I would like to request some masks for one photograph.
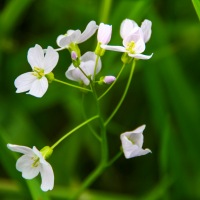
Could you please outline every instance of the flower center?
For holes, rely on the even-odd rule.
[[[39,161],[39,157],[35,156],[36,157],[32,157],[33,163],[32,162],[32,167],[38,167],[40,163]]]
[[[130,135],[129,137],[126,138],[134,145],[135,143],[135,141],[131,139]]]
[[[132,41],[128,43],[126,49],[129,53],[134,54],[135,53],[134,49],[135,47],[135,43],[136,42]]]
[[[45,74],[44,73],[44,69],[38,68],[39,67],[34,67],[33,72],[34,77],[35,76],[39,79],[41,79]]]

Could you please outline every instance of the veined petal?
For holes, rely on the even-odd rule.
[[[42,68],[43,70],[43,68],[44,52],[41,46],[37,44],[36,43],[35,47],[29,49],[28,52],[27,58],[30,65],[31,65],[32,69],[35,67]]]
[[[21,153],[24,154],[31,156],[34,155],[32,149],[28,147],[24,146],[9,144],[7,144],[7,147],[11,150],[15,152]]]
[[[52,47],[48,46],[48,48],[47,48],[44,60],[44,73],[47,74],[51,72],[55,67],[57,64],[59,57],[59,55]]]
[[[26,179],[31,179],[35,177],[39,174],[40,164],[41,163],[38,163],[39,165],[35,167],[34,165],[33,167],[34,159],[34,155],[33,157],[26,155],[24,155],[20,157],[17,161],[16,165],[16,169],[21,172],[22,172],[22,177]]]
[[[138,148],[136,151],[132,151],[129,158],[140,156],[145,155],[152,152],[151,151],[150,149],[142,149]]]
[[[129,54],[131,53],[127,54],[131,57],[139,59],[146,60],[150,59],[153,55],[153,53],[150,55],[136,54]]]
[[[112,31],[112,25],[108,25],[103,23],[100,23],[97,36],[98,42],[102,43],[103,44],[108,44],[109,40],[110,42]]]
[[[131,32],[131,34],[135,32],[139,27],[135,21],[129,19],[125,19],[121,24],[120,29],[120,34],[123,39],[126,38]]]
[[[34,73],[30,72],[26,72],[28,73],[25,73],[21,75],[16,78],[14,84],[17,89],[16,93],[19,93],[29,91],[34,81],[37,80],[37,77],[32,74]]]
[[[108,50],[120,52],[126,52],[126,51],[125,47],[121,46],[117,46],[107,45],[101,45],[101,48]]]
[[[68,79],[79,82],[83,82],[85,85],[89,85],[89,81],[87,77],[83,74],[79,68],[75,68],[72,64],[68,69],[65,74]]]
[[[144,37],[144,41],[145,43],[148,42],[151,36],[152,30],[151,31],[152,23],[150,20],[145,19],[142,23],[141,28],[143,32]]]
[[[38,97],[42,97],[44,95],[48,88],[48,81],[46,77],[43,77],[34,81],[30,90],[27,94],[34,95],[32,96]]]
[[[60,44],[61,39],[62,39],[67,35],[59,35],[56,40],[56,42],[59,47],[63,47],[62,44],[61,42]]]
[[[90,21],[87,26],[86,28],[79,38],[77,42],[77,43],[81,43],[85,41],[91,37],[96,31],[98,28],[98,24],[97,26],[95,21]]]
[[[60,47],[64,47],[68,48],[71,43],[77,43],[78,39],[81,35],[81,34],[80,30],[77,30],[70,33],[71,34],[66,34],[64,37],[59,39],[59,45]]]
[[[40,171],[42,180],[41,189],[44,191],[52,190],[54,186],[54,175],[53,170],[51,166],[47,161],[45,164],[41,164],[41,168]]]

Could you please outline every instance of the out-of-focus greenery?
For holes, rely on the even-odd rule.
[[[99,144],[89,130],[88,127],[84,127],[72,135],[58,146],[49,160],[54,170],[55,176],[55,186],[53,191],[45,193],[40,190],[40,178],[28,181],[24,180],[15,168],[16,159],[20,156],[8,150],[5,144],[10,143],[28,146],[36,146],[40,149],[46,145],[51,145],[64,134],[84,120],[82,112],[82,101],[80,92],[72,88],[55,83],[51,84],[46,94],[40,99],[24,94],[15,94],[14,80],[17,76],[31,70],[27,60],[27,50],[37,44],[45,48],[49,45],[57,48],[56,41],[57,36],[64,33],[69,29],[78,29],[83,30],[90,20],[94,20],[98,23],[103,22],[113,25],[113,34],[110,44],[121,45],[119,33],[120,24],[124,18],[131,18],[140,24],[145,18],[150,19],[153,23],[151,40],[147,43],[146,54],[154,53],[152,60],[138,61],[132,84],[124,103],[108,128],[108,137],[110,156],[115,155],[121,145],[119,137],[120,133],[131,130],[143,124],[147,125],[144,134],[145,138],[144,147],[150,148],[153,153],[145,156],[126,160],[123,156],[104,172],[80,198],[88,200],[200,200],[200,111],[200,83],[199,79],[200,71],[200,24],[192,2],[185,0],[180,1],[138,0],[118,0],[114,1],[80,0],[1,0],[0,5],[0,171],[0,200],[55,199],[66,199],[72,192],[78,188],[85,177],[95,168],[99,160]],[[120,80],[106,97],[102,100],[102,105],[105,115],[109,114],[121,95],[126,82],[128,70],[128,65]],[[107,51],[102,59],[103,65],[102,75],[109,74],[116,75],[122,65],[120,59],[121,53]],[[60,55],[59,64],[53,72],[58,79],[66,80],[64,74],[71,61],[68,51],[62,51]],[[93,37],[80,46],[82,53],[95,49],[96,36]],[[92,108],[92,102],[87,98],[86,108],[89,113]]]

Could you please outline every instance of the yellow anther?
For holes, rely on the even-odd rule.
[[[132,41],[130,42],[129,42],[126,48],[126,49],[129,53],[134,54],[135,53],[134,49],[135,47],[135,43],[136,42]]]
[[[44,69],[38,68],[39,67],[34,67],[33,71],[33,75],[37,77],[38,79],[42,78],[45,74],[44,73]]]

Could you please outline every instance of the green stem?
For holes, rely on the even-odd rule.
[[[116,160],[120,158],[123,153],[121,150],[120,152],[119,152],[107,163],[107,167],[111,166]]]
[[[53,149],[61,142],[67,137],[77,130],[81,128],[82,127],[95,119],[99,118],[99,115],[96,115],[90,118],[84,122],[80,124],[73,129],[69,132],[67,133],[61,138],[53,145],[50,147]]]
[[[132,78],[135,67],[135,60],[133,60],[133,62],[131,70],[127,84],[123,94],[119,102],[114,110],[106,121],[104,125],[107,126],[107,125],[111,120],[119,109],[123,102],[125,98],[129,88]]]
[[[98,99],[99,100],[101,100],[111,89],[115,84],[120,76],[125,67],[126,63],[125,65],[124,63],[121,69],[116,78],[116,79],[110,86]]]
[[[93,80],[93,84],[95,82],[96,74],[97,67],[100,56],[97,56],[96,58],[94,70]]]
[[[99,101],[98,102],[96,91],[93,84],[90,84],[91,88],[93,92],[94,98],[96,102],[98,117],[99,115],[99,123],[101,130],[101,160],[98,166],[85,180],[81,186],[75,194],[72,199],[74,200],[78,198],[80,194],[94,182],[98,176],[100,176],[104,169],[107,167],[108,153],[107,139],[106,132],[106,127],[105,127],[103,119],[100,112],[100,108]]]
[[[101,6],[100,13],[99,11],[100,15],[100,18],[99,16],[100,22],[102,22],[106,23],[108,21],[108,17],[110,13],[110,10],[112,6],[112,0],[103,0]]]
[[[62,81],[57,79],[53,79],[53,81],[67,85],[71,87],[72,87],[82,90],[86,91],[91,92],[91,90],[86,88],[75,85]]]
[[[79,189],[71,199],[73,200],[77,200],[80,194],[87,188],[88,188],[91,183],[95,181],[98,176],[102,173],[105,167],[104,165],[100,164],[86,179],[83,183]]]
[[[93,135],[95,136],[93,137],[97,137],[95,138],[101,142],[101,138],[94,129],[89,122],[88,127]],[[84,119],[87,119],[86,113],[84,107],[84,95],[85,95],[83,92],[82,99],[82,103],[83,107],[82,111]]]

